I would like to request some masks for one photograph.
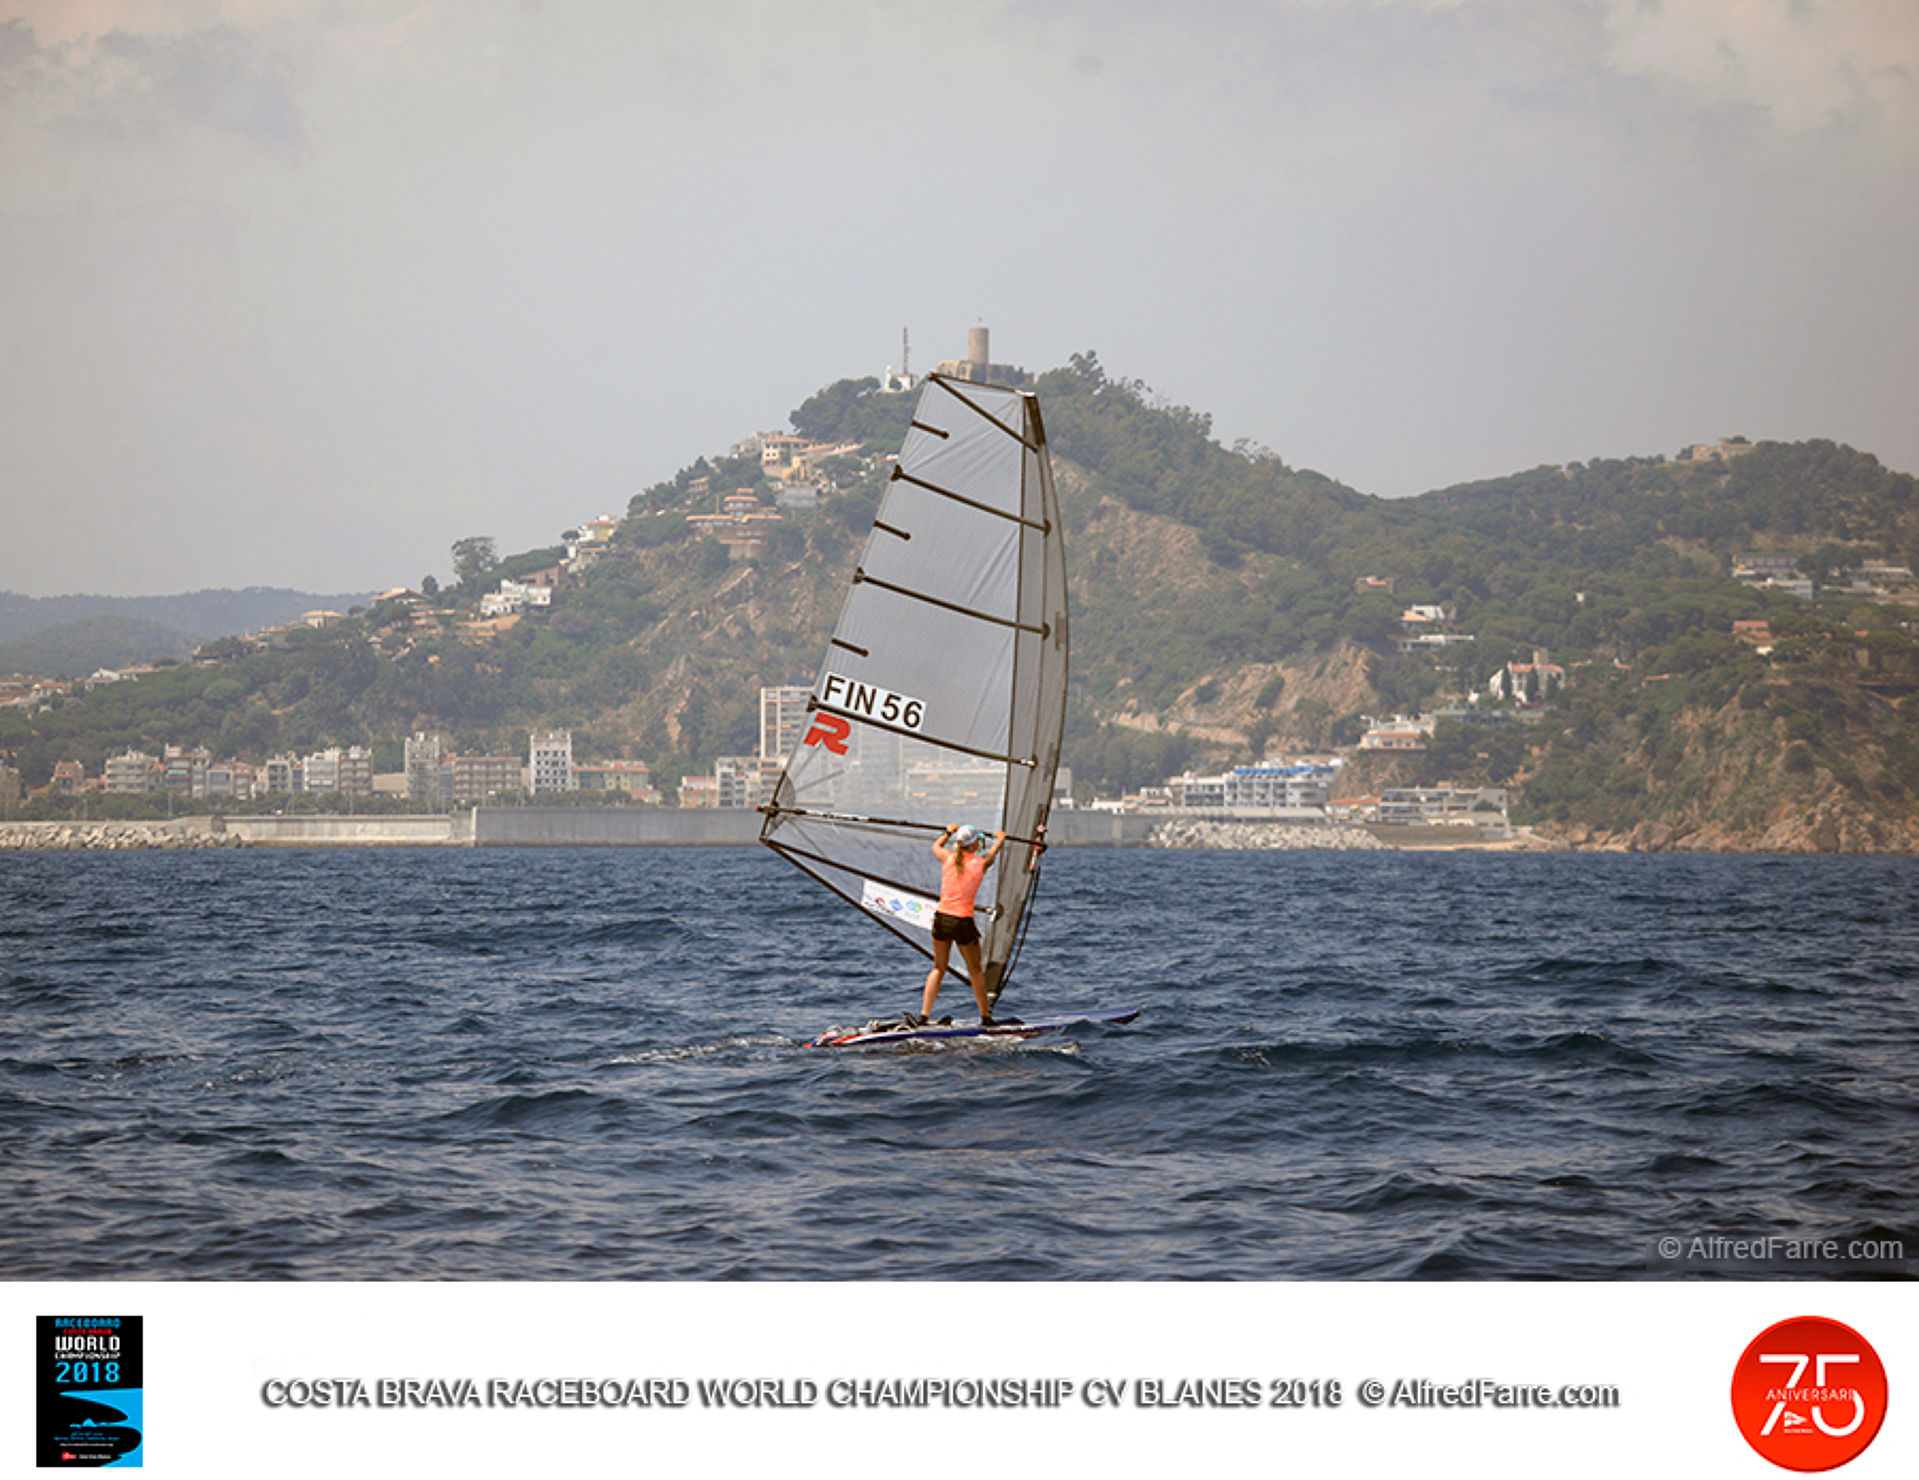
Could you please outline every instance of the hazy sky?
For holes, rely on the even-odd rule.
[[[775,427],[820,384],[894,365],[908,325],[916,370],[962,353],[969,325],[990,325],[995,358],[1043,370],[1079,351],[1212,416],[1223,442],[1245,437],[1369,492],[1400,495],[1549,462],[1661,452],[1720,435],[1841,439],[1919,472],[1919,2],[1899,0],[495,0],[0,0],[0,589],[138,594],[257,583],[336,591],[447,578],[453,539],[489,533],[504,552],[538,545],[744,434]]]

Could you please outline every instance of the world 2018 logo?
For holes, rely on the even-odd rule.
[[[1736,1366],[1730,1393],[1734,1416],[1742,1434],[1757,1453],[1780,1468],[1803,1473],[1827,1471],[1848,1463],[1872,1443],[1886,1413],[1888,1383],[1881,1359],[1864,1337],[1843,1323],[1807,1315],[1771,1325],[1749,1344]]]

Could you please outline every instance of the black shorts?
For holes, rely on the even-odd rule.
[[[932,925],[932,933],[934,941],[953,941],[963,946],[977,944],[981,937],[972,916],[954,916],[936,911]]]

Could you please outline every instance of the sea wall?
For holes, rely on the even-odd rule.
[[[230,816],[221,820],[228,835],[251,847],[466,846],[473,842],[473,821],[471,812],[459,811],[447,814]]]
[[[753,810],[689,808],[481,807],[472,813],[473,841],[482,846],[743,846],[757,841],[763,818]]]
[[[0,850],[249,847],[638,846],[748,846],[758,839],[762,818],[752,810],[558,807],[484,807],[441,814],[371,815],[196,816],[165,822],[0,822]],[[1140,847],[1222,849],[1328,849],[1497,847],[1509,836],[1504,829],[1470,826],[1357,826],[1297,821],[1055,810],[1049,822],[1048,841],[1054,847]]]
[[[763,819],[756,811],[727,809],[581,808],[479,808],[474,815],[474,841],[481,846],[647,845],[656,846],[741,846],[757,841]],[[1047,836],[1053,846],[1141,846],[1147,842],[1152,823],[1147,818],[1100,812],[1054,811]]]

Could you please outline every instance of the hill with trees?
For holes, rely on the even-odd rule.
[[[1919,553],[1919,486],[1865,453],[1829,442],[1731,444],[1694,456],[1638,456],[1548,467],[1396,501],[1373,498],[1253,445],[1221,446],[1206,416],[1112,376],[1089,353],[1037,378],[1067,525],[1074,641],[1066,755],[1081,793],[1129,790],[1177,772],[1356,743],[1368,716],[1449,709],[1424,752],[1354,761],[1347,787],[1449,779],[1512,787],[1518,819],[1574,839],[1655,847],[1910,849],[1919,843],[1919,753],[1910,694],[1919,690],[1918,607],[1843,582],[1868,562],[1911,567]],[[522,752],[529,729],[566,725],[581,756],[645,758],[663,784],[757,745],[757,688],[811,680],[916,397],[851,379],[822,388],[790,417],[804,438],[849,449],[808,472],[818,502],[788,509],[744,562],[689,518],[742,488],[771,501],[779,487],[754,449],[694,461],[635,497],[613,538],[543,613],[482,638],[460,628],[484,589],[558,560],[556,549],[500,558],[469,540],[465,576],[421,610],[394,603],[257,653],[219,647],[135,684],[100,687],[38,714],[0,718],[0,742],[35,785],[69,754],[94,767],[127,745],[204,744],[220,755],[364,743],[392,770],[406,733],[437,728],[462,749]],[[1493,697],[1490,680],[1543,654],[1566,678],[1546,710]],[[1736,556],[1786,557],[1822,588],[1812,600],[1733,579]],[[1453,642],[1403,650],[1413,606]]]
[[[372,599],[364,594],[317,595],[280,588],[253,587],[237,590],[207,590],[171,596],[127,597],[76,595],[37,598],[0,590],[0,671],[78,677],[96,670],[188,655],[199,643],[216,637],[255,630],[295,619],[311,609],[347,610]]]

